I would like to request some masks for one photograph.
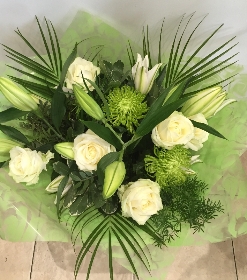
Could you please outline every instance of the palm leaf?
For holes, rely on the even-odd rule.
[[[109,237],[108,242],[109,246],[108,247],[108,253],[109,257],[108,260],[109,264],[110,280],[113,280],[113,268],[112,259],[113,261],[112,252],[111,237],[111,229],[109,229],[108,234],[109,232]]]
[[[161,50],[162,38],[162,34],[163,30],[164,22],[165,19],[163,19],[160,31],[159,40],[159,44],[158,59],[158,63],[161,63]],[[159,69],[159,74],[161,71],[161,69]]]
[[[176,32],[174,38],[170,52],[170,53],[167,65],[166,76],[166,86],[167,88],[168,81],[171,80],[171,77],[176,59],[176,55],[174,58],[173,56],[175,45],[175,44],[179,30],[183,20],[184,16],[183,14],[181,21],[180,19],[180,21]],[[176,51],[177,53],[180,43],[179,44]],[[180,39],[181,41],[181,38]]]
[[[57,50],[58,56],[59,65],[59,69],[58,73],[62,71],[62,65],[63,67],[61,52],[59,43],[55,29],[51,21],[49,21],[51,26],[53,30],[54,38],[55,36]]]
[[[58,79],[56,75],[50,69],[43,65],[35,61],[8,47],[4,45],[3,45],[5,49],[4,49],[10,56],[7,55],[7,57],[9,57],[11,59],[15,58],[17,63],[21,64],[19,65],[26,64],[22,66],[26,67],[32,67],[38,75],[42,75],[42,74],[47,76],[51,79],[57,80]]]
[[[38,96],[47,100],[51,101],[52,97],[51,93],[48,89],[46,85],[42,85],[37,83],[26,80],[12,76],[9,76],[13,81],[23,86],[26,90],[31,92]]]
[[[29,42],[22,34],[18,28],[17,27],[17,31],[15,31],[16,34],[21,37],[21,38],[34,53],[46,66],[52,70],[52,68],[45,60],[38,52]]]
[[[173,80],[173,78],[176,74],[177,69],[179,66],[178,62],[176,65],[177,60],[176,62],[178,55],[179,51],[182,40],[183,37],[190,21],[194,15],[196,13],[194,12],[189,18],[189,19],[186,24],[179,39],[179,41],[176,48],[173,61],[172,66],[171,76],[171,80]]]
[[[237,43],[229,47],[225,50],[222,50],[231,43],[235,38],[235,36],[221,45],[213,51],[208,54],[198,62],[191,66],[189,65],[192,61],[197,55],[201,49],[205,47],[209,41],[219,30],[223,25],[221,25],[216,29],[206,38],[186,61],[182,63],[184,57],[190,41],[196,30],[198,28],[205,18],[205,17],[201,20],[193,30],[186,41],[185,45],[181,51],[181,55],[179,55],[181,46],[182,38],[183,38],[188,25],[191,20],[193,13],[189,18],[182,32],[181,36],[177,39],[178,31],[180,30],[183,19],[183,17],[179,24],[171,47],[170,54],[168,61],[166,74],[165,81],[165,86],[167,87],[172,84],[174,85],[181,83],[185,79],[187,79],[192,76],[195,76],[194,82],[189,85],[192,86],[207,79],[212,77],[221,72],[235,63],[236,61],[228,64],[227,66],[220,68],[218,67],[222,64],[228,62],[238,54],[235,54],[226,59],[222,62],[218,64],[214,64],[217,60],[230,51],[237,45]]]
[[[113,232],[118,240],[118,241],[122,248],[134,272],[137,278],[139,279],[139,277],[137,271],[130,255],[127,248],[126,247],[119,235],[113,228],[112,230]],[[130,243],[129,245],[131,245]]]
[[[176,74],[178,71],[179,67],[181,63],[189,43],[193,35],[197,29],[199,27],[206,17],[205,15],[202,20],[198,23],[192,32],[187,40],[183,49],[180,56],[179,57],[176,64],[176,68],[174,70],[174,76],[176,76]],[[185,33],[182,33],[182,37],[183,35]],[[186,27],[187,29],[187,25],[188,25],[187,23]],[[189,23],[190,19],[188,22]]]
[[[116,229],[124,238],[129,244],[133,244],[133,246],[132,248],[135,253],[135,254],[139,256],[139,258],[149,272],[150,270],[150,266],[149,261],[143,250],[141,246],[129,229],[121,223],[118,225],[114,222],[112,222],[112,223]],[[144,255],[147,262],[147,265],[145,262],[141,257],[139,253],[135,247],[136,244],[140,250],[143,254]],[[121,227],[118,227],[120,226],[121,224]],[[124,231],[122,230],[123,229],[124,229]],[[126,234],[127,232],[127,236]],[[122,229],[121,228],[122,227]]]
[[[47,39],[39,21],[37,17],[36,18],[37,23],[40,33],[46,52],[47,56],[47,60],[42,56],[22,34],[18,28],[16,33],[26,44],[30,48],[34,54],[39,60],[39,62],[35,61],[8,47],[4,45],[5,50],[8,54],[8,57],[17,63],[25,69],[31,70],[34,74],[22,69],[7,65],[9,67],[28,77],[31,77],[33,80],[41,85],[44,85],[53,88],[58,85],[60,79],[60,75],[62,68],[62,61],[61,52],[57,36],[54,28],[51,22],[49,22],[45,19],[46,26],[48,34]],[[37,91],[38,89],[37,84],[28,83],[28,90],[33,91],[40,96],[40,95]],[[22,85],[24,85],[24,79],[15,80]],[[42,89],[41,97],[47,98]]]
[[[205,40],[203,42],[194,52],[186,62],[183,66],[179,72],[177,76],[179,76],[192,60],[206,44],[220,29],[223,25],[224,24],[222,24]]]
[[[41,36],[43,40],[44,45],[46,50],[46,52],[48,56],[50,64],[50,66],[53,70],[54,72],[54,66],[50,51],[48,46],[47,41],[45,37],[44,33],[42,29],[38,19],[37,16],[35,17],[40,31]],[[46,19],[45,20],[46,22]],[[49,33],[49,30],[48,31]]]
[[[90,275],[91,270],[93,262],[95,258],[96,253],[101,242],[105,234],[108,230],[108,229],[104,231],[99,238],[99,239],[96,245],[92,255],[91,258],[88,268],[87,272],[87,276],[86,280],[88,280]]]

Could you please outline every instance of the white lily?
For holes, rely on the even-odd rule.
[[[198,93],[193,97],[188,100],[183,106],[181,111],[185,116],[189,117],[196,114],[201,113],[205,116],[206,120],[207,119],[213,116],[222,109],[226,106],[237,101],[234,99],[226,99],[227,95],[227,93],[223,91],[222,92],[222,87],[218,86],[216,87],[210,88],[202,91]]]
[[[144,94],[147,94],[151,89],[156,75],[162,63],[157,64],[150,70],[148,70],[149,64],[149,59],[147,54],[143,60],[140,54],[137,54],[137,60],[136,64],[132,67],[132,76],[134,80],[135,85],[135,89],[139,91]]]

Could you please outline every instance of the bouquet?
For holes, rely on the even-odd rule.
[[[142,54],[134,52],[134,48],[129,40],[126,50],[129,60],[125,65],[121,59],[114,61],[105,58],[100,54],[104,46],[96,45],[84,53],[78,53],[78,46],[89,38],[81,38],[81,42],[76,42],[65,60],[55,30],[51,22],[45,20],[47,36],[38,19],[36,19],[47,54],[43,56],[38,52],[19,30],[15,31],[33,52],[35,57],[31,59],[14,49],[4,45],[7,55],[20,66],[8,66],[23,75],[9,75],[9,77],[0,77],[0,91],[12,106],[0,113],[0,128],[2,132],[0,154],[2,165],[15,182],[24,184],[30,190],[38,184],[53,198],[54,204],[53,209],[61,223],[68,217],[68,221],[74,245],[80,237],[82,246],[75,266],[75,278],[87,253],[92,249],[92,254],[87,275],[88,280],[97,249],[104,247],[108,249],[110,279],[113,279],[113,264],[114,246],[120,246],[132,270],[138,278],[137,261],[151,273],[152,267],[152,251],[148,249],[151,242],[159,247],[165,246],[180,234],[182,225],[186,224],[195,231],[202,231],[206,223],[211,222],[219,213],[224,211],[222,202],[207,198],[208,182],[200,178],[203,174],[196,172],[196,166],[204,164],[200,158],[200,154],[207,142],[217,137],[221,139],[223,146],[227,139],[218,131],[220,127],[208,125],[208,119],[214,119],[216,114],[236,100],[227,97],[226,88],[236,74],[231,74],[223,79],[217,79],[220,72],[228,69],[236,62],[232,62],[233,54],[218,63],[218,59],[229,53],[235,45],[232,38],[224,43],[201,59],[197,59],[197,54],[217,32],[218,28],[199,45],[189,57],[187,54],[192,36],[202,21],[197,25],[189,36],[185,38],[185,31],[193,16],[180,21],[168,58],[163,61],[162,50],[163,23],[160,32],[157,58],[152,54],[148,26],[143,32]],[[45,172],[50,177],[50,184],[42,186],[42,176]]]

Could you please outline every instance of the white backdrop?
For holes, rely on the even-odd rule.
[[[52,21],[60,35],[64,32],[70,23],[78,10],[84,10],[103,19],[133,39],[138,35],[139,36],[142,26],[147,24],[151,27],[160,23],[161,19],[165,16],[167,20],[175,18],[185,13],[190,14],[195,11],[197,16],[201,16],[209,13],[205,26],[215,27],[221,23],[225,23],[222,35],[237,35],[237,40],[240,42],[236,49],[240,54],[238,55],[239,63],[247,66],[247,21],[246,17],[247,11],[247,0],[154,0],[0,0],[0,12],[1,10],[0,25],[1,29],[0,36],[0,43],[14,47],[17,37],[13,31],[18,27],[27,37],[34,36],[32,28],[35,21],[34,16],[36,15],[41,18],[44,16]],[[0,60],[4,60],[4,53],[0,48]]]

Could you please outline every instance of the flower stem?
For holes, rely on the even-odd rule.
[[[102,122],[104,123],[105,127],[109,128],[113,134],[117,137],[121,144],[124,145],[125,144],[119,136],[114,130],[111,125],[107,123],[106,119],[103,119]]]
[[[37,116],[51,129],[57,136],[58,137],[64,141],[65,141],[65,137],[64,139],[63,136],[54,129],[52,125],[50,125],[50,123],[46,120],[42,114],[39,114],[42,112],[40,112],[37,114],[35,115]]]

